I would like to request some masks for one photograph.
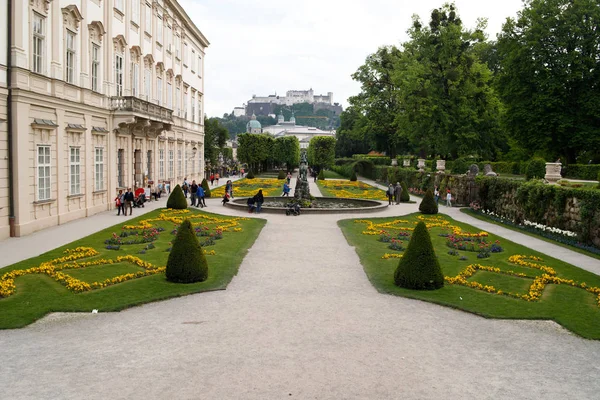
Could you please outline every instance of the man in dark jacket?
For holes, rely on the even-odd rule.
[[[190,190],[191,206],[195,206],[196,204],[197,195],[198,185],[197,185],[195,180],[193,180],[191,185]]]
[[[134,198],[134,194],[131,189],[132,188],[128,188],[124,195],[125,204],[124,215],[127,215],[127,208],[129,208],[129,215],[132,215],[132,211]]]

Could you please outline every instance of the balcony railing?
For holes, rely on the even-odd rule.
[[[165,120],[172,121],[172,110],[149,102],[133,96],[118,96],[114,97],[111,97],[111,110],[122,112],[129,112],[146,115],[150,119],[154,119],[163,121]]]

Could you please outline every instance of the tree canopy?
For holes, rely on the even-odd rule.
[[[332,166],[335,160],[335,144],[336,140],[334,137],[316,136],[311,139],[308,148],[307,153],[309,164],[315,166],[319,169],[326,168]]]

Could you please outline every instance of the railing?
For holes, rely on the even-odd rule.
[[[172,110],[166,108],[132,96],[117,96],[115,97],[111,97],[111,110],[116,111],[124,111],[149,115],[150,119],[167,120],[172,121]]]

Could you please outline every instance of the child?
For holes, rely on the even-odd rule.
[[[223,206],[230,201],[229,199],[229,195],[226,191],[223,197],[222,202]]]

